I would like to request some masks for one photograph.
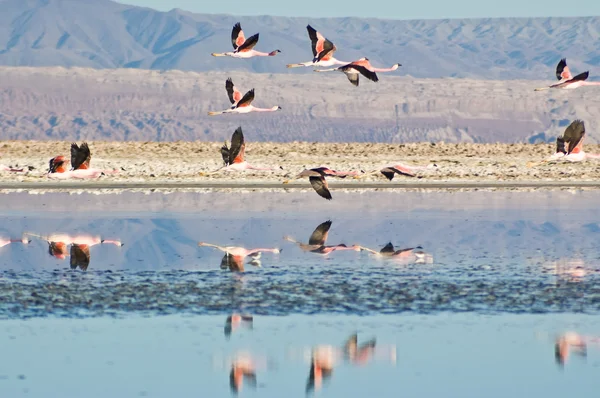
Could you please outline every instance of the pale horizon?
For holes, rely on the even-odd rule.
[[[294,3],[285,2],[275,3],[269,0],[258,0],[240,4],[234,11],[229,3],[200,3],[190,0],[117,0],[117,2],[128,5],[146,7],[166,12],[177,8],[188,12],[206,14],[220,14],[242,16],[272,16],[296,18],[344,18],[349,17],[399,20],[440,19],[467,19],[512,18],[590,17],[600,16],[600,3],[589,0],[575,0],[569,3],[569,7],[565,9],[564,2],[553,0],[546,1],[534,0],[526,3],[516,0],[509,0],[496,4],[483,3],[473,0],[459,0],[452,2],[438,0],[426,2],[402,4],[398,3],[389,4],[389,0],[372,0],[368,9],[364,9],[362,2],[349,0],[338,6],[341,2],[325,3],[319,0],[306,0]],[[357,10],[349,13],[348,10]]]

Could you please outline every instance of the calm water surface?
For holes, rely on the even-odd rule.
[[[4,361],[0,361],[0,396],[206,396],[252,395],[395,396],[591,396],[597,387],[600,292],[600,191],[554,191],[526,192],[337,192],[332,203],[306,193],[259,192],[238,194],[228,192],[159,194],[2,194],[0,200],[0,337]],[[344,345],[355,332],[359,334],[356,351]],[[555,359],[555,342],[569,342],[561,345],[562,365]],[[249,315],[238,323],[236,314]],[[260,257],[250,251],[261,248]]]

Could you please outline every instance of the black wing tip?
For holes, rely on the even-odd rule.
[[[226,83],[230,83],[233,84],[232,78],[230,77],[226,79]]]
[[[241,29],[241,24],[242,23],[238,22],[236,23],[235,23],[233,27],[236,28]]]

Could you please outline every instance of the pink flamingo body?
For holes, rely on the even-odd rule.
[[[315,66],[328,67],[336,65],[345,65],[350,62],[341,61],[334,58],[333,55],[337,49],[334,44],[309,25],[307,25],[308,34],[311,41],[311,47],[314,57],[312,61],[302,62],[303,63],[288,64],[287,68]]]
[[[212,111],[207,114],[211,116],[228,113],[235,113],[244,114],[252,112],[274,112],[282,109],[280,106],[274,106],[270,108],[261,108],[255,107],[251,104],[254,99],[254,89],[252,89],[243,96],[241,94],[233,85],[229,77],[226,82],[226,88],[230,101],[232,104],[231,108],[223,111]]]
[[[281,52],[280,50],[275,50],[267,53],[254,50],[254,48],[258,42],[259,38],[259,34],[258,33],[246,39],[243,31],[239,22],[234,25],[232,30],[231,39],[234,50],[235,51],[222,53],[212,53],[211,55],[216,57],[223,56],[229,56],[235,58],[241,58],[245,59],[260,56],[274,56]]]
[[[301,250],[318,254],[327,255],[335,251],[341,251],[346,250],[359,251],[361,250],[360,246],[355,245],[349,247],[344,244],[331,245],[327,246],[325,244],[328,237],[328,233],[333,221],[329,220],[318,225],[311,235],[307,244],[300,242],[289,236],[285,236],[284,239],[290,242],[297,244]]]
[[[568,126],[562,136],[557,137],[557,144],[555,153],[540,163],[543,163],[557,161],[581,162],[587,159],[600,159],[600,154],[586,153],[583,149],[583,145],[586,132],[584,122],[580,120],[575,120]]]
[[[71,143],[71,169],[67,171],[66,156],[56,156],[49,161],[48,177],[55,179],[94,179],[106,174],[114,174],[118,173],[118,170],[108,170],[94,169],[90,168],[91,154],[88,144],[85,141],[80,147],[75,143]]]
[[[198,246],[205,247],[212,247],[217,249],[226,253],[221,262],[221,268],[225,269],[228,268],[232,271],[244,272],[245,269],[244,264],[244,259],[249,256],[252,257],[251,265],[260,266],[260,261],[258,261],[262,252],[270,252],[276,254],[280,253],[280,249],[276,248],[264,248],[246,249],[242,247],[230,246],[220,246],[199,241]]]
[[[273,171],[273,168],[263,168],[254,166],[245,161],[245,139],[241,127],[238,127],[232,135],[230,148],[227,146],[227,142],[226,140],[220,151],[225,165],[210,174],[222,171],[233,171],[254,170]]]
[[[332,200],[332,196],[329,190],[328,184],[325,178],[327,176],[342,178],[349,176],[353,176],[355,177],[359,174],[355,172],[339,172],[331,169],[325,166],[309,169],[305,169],[295,177],[292,179],[300,179],[298,178],[308,177],[311,185],[318,195],[328,200]],[[291,180],[287,180],[282,183],[287,184]]]
[[[600,86],[600,82],[590,82],[586,81],[589,76],[589,71],[586,71],[575,76],[572,75],[564,57],[559,62],[556,69],[556,76],[559,81],[556,83],[549,86],[540,88],[537,88],[533,91],[541,91],[551,89],[575,89],[584,86]]]

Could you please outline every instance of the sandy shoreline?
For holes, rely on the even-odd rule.
[[[434,143],[393,144],[339,143],[246,143],[246,160],[255,166],[276,168],[274,171],[236,171],[205,175],[223,165],[219,151],[222,143],[210,142],[89,142],[92,153],[92,168],[119,169],[118,175],[107,175],[93,181],[56,181],[48,178],[46,174],[49,159],[57,155],[69,155],[70,143],[53,141],[5,141],[0,146],[0,164],[14,167],[33,166],[33,170],[22,173],[0,172],[0,189],[51,189],[57,186],[67,189],[113,189],[167,187],[171,189],[182,188],[277,188],[285,180],[294,176],[303,169],[325,165],[337,170],[348,171],[371,171],[388,164],[401,163],[411,166],[438,166],[416,172],[419,178],[397,177],[390,183],[381,174],[365,175],[359,179],[332,180],[330,185],[342,188],[387,188],[393,186],[408,188],[432,188],[481,186],[494,188],[552,186],[591,187],[600,186],[600,161],[589,160],[581,163],[564,162],[530,167],[529,162],[540,161],[553,152],[554,145],[540,144],[456,144]],[[292,189],[309,185],[307,181],[296,180],[286,186]],[[586,152],[600,152],[600,145],[586,145]]]

